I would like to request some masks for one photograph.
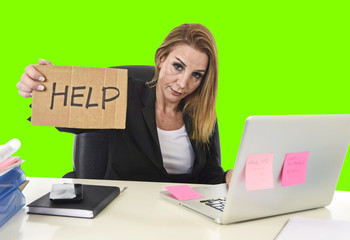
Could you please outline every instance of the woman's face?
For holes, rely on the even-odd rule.
[[[186,44],[177,44],[166,58],[161,58],[158,64],[160,69],[157,87],[157,97],[161,97],[167,103],[178,104],[184,98],[196,90],[199,86],[206,71],[208,64],[208,56],[204,53]]]

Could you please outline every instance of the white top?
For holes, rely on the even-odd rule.
[[[167,131],[157,128],[158,136],[162,155],[163,159],[163,164],[165,168],[169,174],[190,174],[192,171],[195,155],[190,141],[184,125],[178,130]]]

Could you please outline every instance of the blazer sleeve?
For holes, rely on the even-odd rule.
[[[203,149],[203,151],[207,151],[206,156],[204,168],[200,171],[199,178],[200,183],[217,184],[226,182],[225,177],[226,177],[226,173],[221,166],[221,154],[219,134],[218,124],[216,123],[214,128],[214,132],[210,138],[209,145],[206,149]]]

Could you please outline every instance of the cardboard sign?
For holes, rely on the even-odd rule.
[[[43,74],[46,80],[42,83],[45,87],[44,91],[33,91],[32,112],[31,121],[33,125],[63,127],[73,128],[116,129],[125,129],[127,102],[127,70],[123,69],[99,68],[60,66],[36,65],[35,68]]]

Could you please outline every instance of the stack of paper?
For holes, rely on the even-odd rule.
[[[277,240],[296,240],[294,239],[303,240],[311,240],[315,239],[320,240],[346,240],[350,239],[350,221],[338,220],[318,219],[299,217],[292,217],[280,233],[276,239]]]
[[[10,157],[20,148],[20,141],[16,139],[13,139],[4,145],[0,146],[0,227],[21,209],[25,204],[25,198],[22,193],[19,187],[25,183],[26,181],[25,175],[23,171],[20,167],[20,164],[24,161],[17,157]]]

